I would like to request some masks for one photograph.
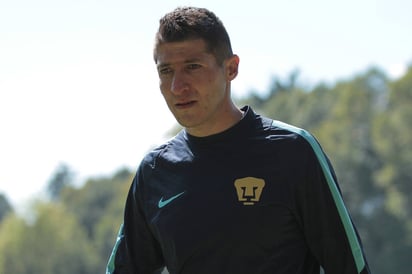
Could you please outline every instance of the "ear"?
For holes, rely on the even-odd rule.
[[[228,81],[230,81],[237,77],[238,72],[239,62],[240,60],[238,56],[237,55],[233,55],[233,56],[227,59],[226,62],[226,76]]]

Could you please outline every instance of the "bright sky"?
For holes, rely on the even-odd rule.
[[[197,1],[153,0],[149,1],[129,0],[0,0],[0,190],[15,204],[21,204],[39,195],[60,163],[67,163],[76,173],[79,181],[90,176],[109,175],[124,165],[135,169],[146,151],[166,138],[166,132],[174,126],[174,121],[159,92],[157,77],[152,59],[152,44],[159,17],[179,5],[190,5],[206,7],[214,11],[223,21],[231,37],[233,49],[241,58],[239,77],[233,82],[233,93],[239,97],[251,90],[266,91],[273,75],[284,77],[297,67],[301,72],[301,79],[311,84],[323,81],[332,83],[337,79],[347,78],[375,64],[394,77],[401,75],[412,60],[412,0],[356,0],[336,1],[327,0],[253,1],[233,1],[211,0]]]

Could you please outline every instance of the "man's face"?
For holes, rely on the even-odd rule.
[[[205,42],[201,39],[197,39],[180,42],[173,42],[160,44],[156,49],[156,62],[160,83],[160,89],[164,97],[169,108],[179,123],[186,128],[188,132],[196,136],[205,136],[219,132],[220,128],[224,127],[228,114],[228,109],[231,105],[230,92],[230,82],[237,74],[237,68],[238,60],[237,56],[228,59],[221,65],[217,64],[215,57],[210,53],[207,52]]]

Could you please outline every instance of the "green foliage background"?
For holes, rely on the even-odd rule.
[[[412,65],[401,79],[390,80],[380,69],[374,68],[346,80],[342,80],[331,86],[320,84],[308,90],[298,83],[298,72],[292,72],[288,79],[274,78],[272,85],[264,96],[252,92],[245,98],[237,100],[239,105],[249,104],[259,113],[309,130],[317,137],[335,168],[344,199],[359,230],[371,269],[374,274],[410,274],[412,250],[412,170]],[[64,274],[68,273],[87,274],[103,273],[122,219],[124,203],[134,172],[126,169],[121,169],[112,176],[88,179],[81,187],[74,187],[71,183],[72,174],[68,166],[61,166],[49,182],[49,198],[33,202],[32,213],[29,218],[16,214],[4,195],[0,195],[0,273],[29,274],[33,273],[52,274]]]

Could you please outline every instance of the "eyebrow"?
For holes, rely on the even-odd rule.
[[[169,66],[171,65],[168,63],[163,63],[165,64],[161,64],[157,65],[157,69],[161,69]]]
[[[182,62],[183,64],[187,64],[199,62],[203,59],[196,57],[194,58],[188,59]],[[164,63],[157,65],[158,70],[159,69],[171,66],[171,63]]]

